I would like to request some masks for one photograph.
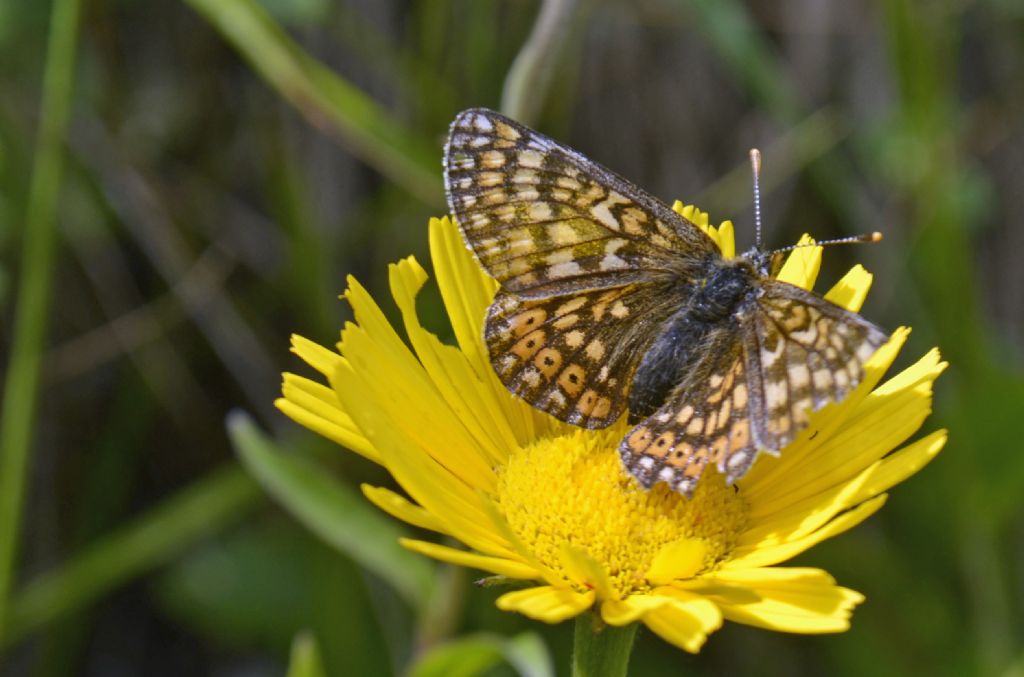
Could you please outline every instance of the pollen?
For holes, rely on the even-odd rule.
[[[541,439],[513,454],[500,470],[495,502],[519,542],[538,562],[583,592],[589,585],[577,578],[563,558],[567,544],[604,566],[616,598],[649,591],[654,586],[647,577],[656,556],[663,550],[684,541],[697,541],[703,546],[704,560],[695,575],[715,569],[719,563],[727,559],[747,520],[748,507],[742,496],[719,476],[705,477],[690,500],[661,483],[646,491],[621,467],[617,447],[626,430],[620,424],[603,431],[576,430],[558,437]]]

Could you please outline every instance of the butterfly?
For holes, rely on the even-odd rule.
[[[864,377],[864,363],[888,338],[885,332],[869,321],[812,293],[770,277],[770,254],[757,249],[726,259],[710,236],[660,200],[578,152],[491,110],[476,108],[460,112],[451,125],[444,155],[446,199],[470,250],[500,286],[485,318],[484,339],[494,371],[511,392],[561,421],[592,429],[608,427],[627,411],[631,428],[617,449],[625,467],[646,489],[661,481],[689,498],[710,463],[732,483],[744,476],[760,451],[776,454],[809,425],[809,414],[848,395]]]

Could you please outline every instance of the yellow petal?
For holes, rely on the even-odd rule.
[[[283,397],[275,400],[275,405],[278,409],[298,423],[342,445],[376,463],[382,463],[382,459],[377,451],[361,432],[358,427],[343,410],[334,392],[328,388],[304,378],[291,374],[285,374],[282,390]]]
[[[722,223],[718,229],[718,237],[721,253],[724,258],[732,258],[736,256],[734,226],[730,219]]]
[[[564,543],[559,554],[566,572],[574,582],[594,591],[599,599],[615,599],[619,597],[613,586],[605,566],[590,556],[585,552],[569,543]]]
[[[441,521],[434,515],[392,491],[382,487],[374,487],[368,484],[362,484],[361,489],[365,497],[381,510],[409,524],[443,534],[450,535]]]
[[[651,596],[661,595],[672,598],[670,602],[653,608],[643,615],[642,621],[651,630],[670,643],[692,653],[696,653],[707,639],[707,635],[721,626],[722,615],[717,606],[708,599],[680,591],[657,588]]]
[[[853,312],[859,312],[871,287],[873,276],[858,263],[826,293],[824,298],[833,303]]]
[[[779,272],[777,279],[802,288],[808,290],[812,289],[818,275],[820,268],[822,252],[822,246],[800,246],[792,250]],[[807,245],[814,242],[813,238],[806,234],[798,240],[798,245]]]
[[[291,351],[323,375],[328,377],[333,374],[339,363],[345,361],[342,356],[310,340],[298,335],[293,334],[291,338]]]
[[[355,312],[358,325],[350,325],[343,331],[340,349],[349,363],[337,369],[331,384],[344,402],[346,390],[350,398],[345,407],[351,416],[357,417],[357,410],[373,409],[387,418],[396,427],[467,485],[487,490],[493,489],[495,482],[493,467],[457,415],[450,407],[424,369],[397,335],[373,300],[355,280],[350,280],[350,286],[346,294]],[[359,374],[361,384],[356,394],[352,392],[352,384],[337,376],[342,373]],[[359,427],[371,438],[365,425]],[[382,445],[375,446],[383,452]]]
[[[498,608],[505,611],[515,611],[531,618],[549,623],[557,623],[573,617],[589,608],[594,603],[594,591],[580,593],[567,588],[555,588],[548,585],[507,593],[495,600]]]
[[[887,495],[883,494],[856,507],[840,515],[821,528],[805,537],[772,545],[761,542],[738,545],[734,551],[733,557],[722,565],[722,570],[739,569],[768,566],[788,560],[822,541],[839,534],[855,526],[866,519],[884,505]]]
[[[530,580],[537,577],[537,571],[528,565],[518,561],[481,555],[425,541],[403,538],[398,541],[408,549],[438,560],[457,565],[472,568],[515,579]]]
[[[672,603],[673,599],[669,597],[646,594],[633,595],[621,600],[610,599],[603,602],[601,606],[601,614],[602,620],[610,625],[617,626],[624,626],[639,620],[646,614],[666,604]]]
[[[673,542],[661,548],[655,556],[646,575],[647,581],[653,585],[660,585],[668,583],[675,579],[685,579],[693,576],[704,567],[704,561],[708,551],[707,547],[700,539],[684,538]]]
[[[430,440],[416,439],[408,436],[405,424],[389,406],[382,406],[366,379],[350,365],[339,370],[336,388],[341,401],[376,449],[380,450],[385,465],[409,496],[444,523],[451,534],[475,550],[494,555],[510,555],[507,544],[490,526],[490,520],[483,510],[477,491],[454,477],[450,469],[438,463],[422,445],[431,444]]]
[[[429,238],[431,259],[440,292],[459,347],[471,360],[479,374],[491,373],[491,366],[481,338],[484,318],[498,286],[496,282],[485,274],[480,266],[472,257],[455,225],[449,218],[440,219],[432,218],[429,224]]]
[[[420,323],[416,311],[416,297],[427,278],[426,272],[412,257],[390,266],[389,273],[392,294],[400,310],[410,342],[434,386],[473,439],[479,452],[487,457],[492,465],[500,463],[519,445],[506,417],[501,414],[500,408],[483,406],[483,402],[495,394],[478,376],[464,354],[456,348],[442,344],[435,335],[425,330]]]
[[[796,568],[757,568],[741,570],[731,570],[707,576],[686,586],[690,591],[711,596],[726,619],[770,630],[809,634],[839,632],[848,629],[851,609],[865,599],[860,593],[837,585],[827,573],[818,569]]]

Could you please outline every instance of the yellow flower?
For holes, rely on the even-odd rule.
[[[388,468],[408,497],[383,488],[363,486],[367,498],[393,517],[460,542],[464,549],[422,540],[404,540],[405,547],[437,559],[521,582],[497,600],[498,607],[553,624],[591,609],[608,625],[619,626],[640,622],[672,644],[695,653],[724,619],[780,631],[803,633],[839,632],[848,628],[851,609],[864,598],[819,569],[774,566],[865,520],[884,504],[887,489],[920,469],[941,449],[947,436],[941,430],[893,452],[917,430],[930,411],[932,383],[945,366],[935,349],[884,384],[877,385],[910,333],[902,328],[867,363],[864,383],[845,401],[814,414],[811,427],[777,457],[761,457],[734,489],[711,468],[690,500],[659,485],[646,492],[621,468],[616,449],[628,426],[624,420],[604,431],[583,430],[558,422],[511,395],[494,374],[481,338],[483,318],[497,286],[477,265],[449,219],[430,222],[430,244],[434,269],[458,347],[447,345],[422,327],[416,313],[416,297],[428,275],[412,257],[390,267],[391,292],[400,310],[408,346],[364,289],[353,279],[346,294],[356,318],[343,329],[337,353],[295,336],[292,350],[326,378],[331,387],[287,373],[278,407],[297,422]],[[821,247],[796,248],[781,270],[779,278],[809,289],[817,276]],[[846,308],[860,309],[872,276],[858,265],[825,296]],[[676,208],[706,229],[727,256],[735,255],[731,223],[709,228],[706,215],[677,203]]]

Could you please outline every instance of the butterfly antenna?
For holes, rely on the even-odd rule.
[[[755,214],[756,238],[756,249],[762,250],[762,227],[759,179],[761,168],[761,155],[759,149],[753,148],[749,153],[753,177],[754,210]]]
[[[875,232],[817,242],[811,242],[792,245],[771,251],[772,254],[784,253],[799,248],[811,246],[824,246],[846,244],[852,244],[873,243],[881,241],[884,235],[880,232],[876,231]]]

